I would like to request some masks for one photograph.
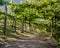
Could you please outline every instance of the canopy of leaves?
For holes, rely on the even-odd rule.
[[[29,2],[28,0],[27,2],[21,3],[20,4],[15,4],[13,0],[10,2],[9,8],[12,13],[12,16],[11,16],[8,14],[8,17],[14,18],[15,17],[17,18],[17,20],[19,20],[21,23],[23,19],[23,21],[27,21],[25,22],[26,24],[30,22],[30,23],[32,25],[32,24],[38,27],[38,28],[46,29],[47,27],[46,25],[49,25],[50,28],[52,25],[51,25],[52,24],[52,18],[56,17],[56,25],[53,26],[56,26],[56,30],[57,32],[54,32],[54,36],[56,38],[58,37],[58,40],[60,38],[59,35],[60,35],[60,31],[59,30],[60,30],[60,0],[41,0],[36,2]],[[3,4],[3,0],[2,1],[0,1],[0,5],[2,5]],[[1,12],[0,14],[5,14]],[[41,21],[40,19],[44,19]],[[55,29],[55,27],[51,28],[52,29],[54,28]],[[46,30],[43,30],[46,31]],[[56,36],[58,36],[56,37]],[[54,19],[55,20],[55,19]],[[54,22],[55,23],[55,22]],[[38,26],[37,25],[38,25]]]

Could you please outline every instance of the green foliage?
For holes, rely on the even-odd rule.
[[[35,2],[30,2],[28,1],[23,3],[17,4],[13,2],[15,1],[12,0],[10,3],[9,7],[11,14],[12,15],[8,14],[7,15],[10,21],[11,19],[17,19],[16,22],[18,22],[18,21],[24,25],[24,24],[28,24],[32,26],[34,27],[32,28],[38,27],[38,29],[42,29],[45,33],[46,31],[47,26],[49,28],[50,28],[52,29],[48,29],[50,30],[54,29],[55,31],[54,31],[53,33],[53,37],[57,40],[59,40],[60,39],[59,35],[60,37],[60,30],[59,32],[60,28],[60,1],[58,0],[41,0],[38,2],[39,1]],[[52,25],[52,18],[56,17],[56,23],[57,24],[55,25],[54,26],[55,21],[53,24],[54,27],[53,28],[51,27]],[[0,1],[0,5],[4,4],[3,3],[3,1],[4,0]],[[2,12],[0,12],[0,14],[5,14]],[[39,19],[44,19],[42,21]],[[1,19],[4,17],[0,17]],[[55,29],[55,26],[56,26],[56,29],[56,30]],[[16,17],[17,18],[15,18],[15,17]],[[54,18],[54,20],[55,20],[55,19]],[[23,28],[24,28],[24,27],[23,26]]]
[[[3,5],[4,0],[0,0],[0,5]]]

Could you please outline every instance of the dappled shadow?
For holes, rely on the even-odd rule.
[[[3,33],[3,27],[2,28],[0,28],[2,30],[0,31],[0,41],[2,43],[6,42],[4,40],[14,40],[14,39],[18,39],[19,37],[18,34],[16,34],[16,32],[14,32],[14,30],[11,30],[10,28],[6,28],[6,32],[5,32],[6,34]],[[7,41],[6,41],[7,42]]]
[[[7,31],[6,32],[6,36],[10,38],[19,38],[19,36],[17,36],[16,32],[13,32],[15,31],[8,28],[6,29]]]
[[[8,42],[9,43],[2,46],[0,47],[5,48],[56,48],[57,46],[57,44],[53,43],[53,42],[49,44],[47,42],[43,41],[30,40],[22,40],[18,41],[14,41]]]

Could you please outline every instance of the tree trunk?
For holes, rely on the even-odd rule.
[[[22,29],[21,33],[24,33],[24,17],[23,15],[22,24]]]
[[[53,30],[53,26],[54,26],[53,22],[53,18],[52,17],[52,21],[51,30],[51,36],[52,38]]]
[[[26,32],[27,28],[26,23],[26,18],[25,16],[24,23],[24,29]]]
[[[56,15],[55,17],[55,33],[56,31]]]
[[[55,15],[52,19],[52,35],[53,37],[53,32],[57,33],[56,32],[56,17]]]
[[[14,24],[15,28],[15,33],[16,31],[16,17],[15,15],[14,22],[15,20]]]
[[[31,31],[31,22],[29,20],[29,31]]]
[[[7,23],[6,25],[7,21],[7,5],[5,5],[5,11],[4,22],[4,29],[3,33],[4,31],[4,37],[6,34],[6,27]]]

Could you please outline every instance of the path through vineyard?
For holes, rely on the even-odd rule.
[[[57,44],[55,40],[53,38],[49,39],[51,38],[46,36],[47,37],[40,37],[42,36],[38,37],[35,35],[31,35],[27,37],[25,37],[11,41],[7,41],[7,43],[2,45],[0,45],[0,48],[56,48]]]
[[[34,1],[30,0],[28,1],[26,0],[26,2],[20,2],[18,3],[13,0],[10,1],[6,0],[0,0],[0,4],[1,8],[2,6],[5,8],[0,9],[0,48],[56,48],[57,45],[58,47],[59,48],[60,48],[59,44],[60,46],[60,0],[45,0],[47,1],[43,0],[38,0]]]

